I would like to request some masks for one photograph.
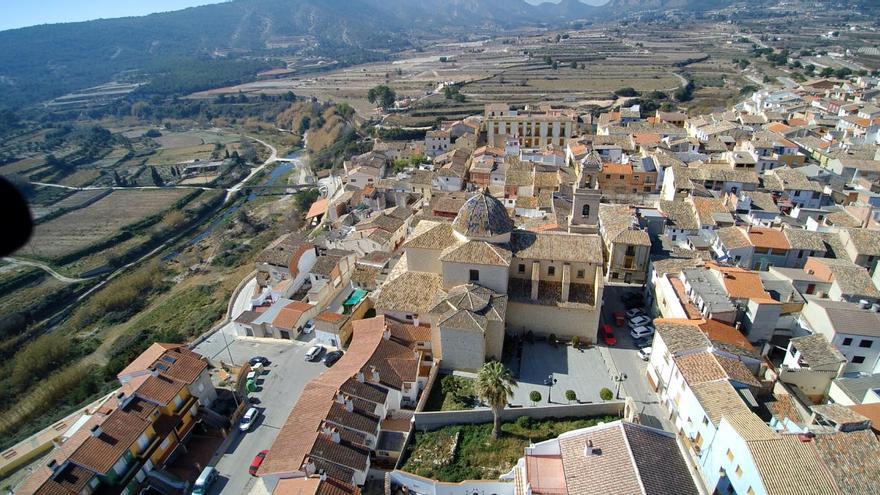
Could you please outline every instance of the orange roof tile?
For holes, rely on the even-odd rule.
[[[721,273],[721,280],[730,297],[737,299],[750,299],[773,303],[775,302],[764,289],[760,277],[757,272],[747,270],[735,267],[728,267],[717,265],[713,263],[706,263],[709,268]]]
[[[306,219],[310,219],[326,213],[328,208],[329,202],[327,198],[323,198],[314,202],[311,206],[306,216]]]
[[[312,305],[299,301],[293,301],[280,310],[278,314],[271,324],[276,327],[288,330],[292,330],[296,328],[299,321],[305,312],[312,308]]]
[[[632,174],[632,166],[629,164],[607,163],[602,165],[602,172],[608,174]]]
[[[783,232],[779,229],[767,228],[762,228],[752,227],[747,234],[752,245],[758,248],[765,248],[783,250],[789,250],[791,246]]]

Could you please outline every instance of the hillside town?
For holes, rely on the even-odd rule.
[[[743,495],[880,493],[880,78],[810,80],[788,89],[760,89],[724,112],[696,116],[677,111],[645,112],[621,99],[614,108],[594,115],[548,105],[487,104],[483,114],[441,123],[419,140],[375,140],[371,150],[350,159],[326,180],[333,186],[307,210],[304,229],[288,232],[270,244],[233,294],[226,322],[189,346],[155,343],[118,374],[119,390],[71,420],[49,441],[56,448],[15,492],[39,494],[154,493],[347,494],[691,494],[734,493]],[[432,446],[424,437],[449,426],[495,423],[493,435],[552,418],[603,418],[592,425],[527,437],[510,465],[494,457],[451,482],[443,460],[472,441],[460,430],[451,442]],[[21,444],[3,453],[3,463],[27,462],[31,447]],[[471,401],[458,408],[438,407],[454,401],[455,385],[472,387]],[[446,474],[441,477],[409,470],[420,462]],[[186,480],[192,471],[202,473],[192,486]]]

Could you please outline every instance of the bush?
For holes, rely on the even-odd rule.
[[[576,348],[579,348],[581,343],[580,341],[580,337],[576,335],[572,338],[571,342],[572,346]]]
[[[614,93],[615,95],[623,97],[634,97],[639,95],[638,91],[631,87],[626,87],[618,89]]]
[[[566,390],[565,395],[566,400],[570,403],[577,400],[577,396],[575,392],[575,391],[568,389],[570,390]]]
[[[521,416],[516,419],[515,423],[517,427],[524,429],[529,429],[532,425],[532,419],[528,416]]]
[[[541,401],[542,400],[542,396],[540,392],[536,391],[531,391],[529,395],[529,398],[533,405]]]
[[[612,391],[610,389],[606,388],[603,387],[600,391],[599,393],[600,397],[603,401],[607,401],[612,399],[614,395]]]
[[[548,337],[548,342],[553,345],[556,345],[557,341],[557,337],[555,333],[551,333]]]

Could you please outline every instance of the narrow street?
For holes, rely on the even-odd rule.
[[[641,292],[643,288],[637,285],[606,285],[604,289],[601,324],[609,324],[614,331],[618,344],[606,348],[618,373],[626,375],[626,380],[622,382],[620,397],[632,396],[638,407],[637,411],[641,418],[641,422],[645,425],[670,431],[674,431],[673,425],[669,421],[656,393],[652,389],[646,379],[647,362],[643,361],[638,354],[638,349],[634,344],[627,327],[617,327],[614,323],[613,313],[626,311],[621,297],[628,292]]]

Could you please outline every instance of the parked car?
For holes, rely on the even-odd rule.
[[[343,351],[338,350],[332,351],[327,353],[323,359],[325,366],[329,367],[339,360],[343,355]]]
[[[203,495],[207,494],[210,487],[216,479],[218,475],[218,471],[213,467],[209,466],[204,468],[193,485],[192,495]]]
[[[602,326],[602,337],[606,345],[613,346],[617,344],[616,338],[612,329],[609,325],[606,324]]]
[[[255,356],[255,357],[250,358],[249,363],[252,367],[256,365],[256,364],[260,364],[264,366],[269,366],[270,362],[266,357],[260,356]]]
[[[314,329],[314,324],[312,320],[308,320],[304,326],[303,325],[302,332],[304,334],[311,334]]]
[[[308,350],[305,355],[305,359],[308,361],[317,361],[318,359],[324,351],[324,347],[320,345],[315,345]]]
[[[255,456],[250,465],[248,471],[251,476],[256,476],[258,470],[269,451],[270,450],[262,450]]]
[[[239,424],[239,430],[242,432],[247,432],[252,428],[256,421],[259,415],[259,410],[254,407],[250,407],[241,418]]]
[[[631,330],[630,334],[633,339],[641,339],[652,336],[654,333],[654,328],[650,326],[636,326]]]
[[[653,347],[649,346],[648,347],[642,348],[638,351],[638,354],[640,358],[644,361],[648,361],[650,358],[652,352],[652,348]]]
[[[612,315],[615,321],[616,326],[617,326],[621,327],[625,325],[625,316],[623,312],[614,312]]]
[[[644,312],[643,310],[638,308],[633,308],[635,309],[630,309],[625,312],[625,315],[627,319],[631,319],[637,316],[644,316]]]
[[[643,315],[639,315],[629,320],[629,324],[631,328],[633,328],[641,326],[645,326],[651,323],[653,321],[647,316]]]

